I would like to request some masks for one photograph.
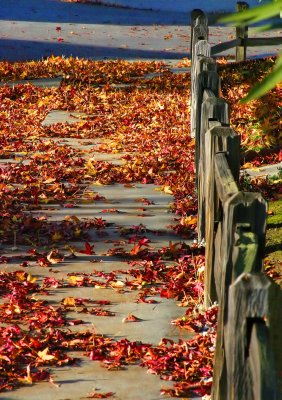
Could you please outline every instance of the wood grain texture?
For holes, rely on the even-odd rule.
[[[223,219],[221,227],[221,242],[220,253],[215,256],[220,261],[215,274],[217,280],[215,285],[218,288],[219,308],[217,338],[217,347],[214,371],[213,400],[220,400],[228,398],[228,388],[226,374],[227,368],[225,354],[226,349],[224,340],[227,321],[229,317],[228,299],[229,287],[240,272],[245,270],[254,273],[262,271],[265,238],[266,216],[266,212],[267,206],[265,201],[259,193],[250,193],[238,192],[225,201],[223,205]]]
[[[242,44],[242,40],[239,38],[225,42],[221,43],[220,43],[211,47],[211,55],[215,55],[230,49],[240,45]]]
[[[191,136],[195,137],[196,147],[195,158],[198,201],[198,242],[205,242],[206,250],[206,259],[204,283],[205,290],[204,303],[205,309],[217,300],[219,305],[212,394],[212,400],[276,400],[280,399],[278,373],[282,368],[281,318],[282,314],[281,306],[282,300],[281,290],[262,273],[263,263],[267,204],[259,193],[242,193],[239,188],[240,156],[240,138],[229,126],[229,106],[220,96],[220,82],[215,61],[209,55],[236,46],[236,56],[238,61],[246,59],[246,46],[258,44],[259,39],[248,39],[247,28],[237,28],[237,39],[212,47],[208,44],[207,18],[201,10],[193,10],[192,16],[191,51],[192,58],[191,75]],[[246,9],[248,4],[240,2],[237,10]],[[272,42],[278,44],[276,37],[271,40],[263,41],[262,45]]]
[[[202,111],[203,96],[205,90],[209,89],[216,98],[219,93],[220,78],[216,71],[215,67],[215,63],[213,59],[203,57],[200,61],[200,71],[198,74],[198,78],[195,85],[194,98],[191,109],[191,124],[193,137],[195,137],[196,143],[196,171],[198,171],[198,167],[200,155],[200,137],[201,133]]]
[[[214,169],[216,184],[217,192],[220,199],[223,204],[230,196],[231,196],[239,192],[237,184],[235,180],[232,172],[229,166],[225,152],[217,153],[214,158]]]
[[[236,46],[236,61],[238,62],[247,60],[246,59],[246,53],[247,49],[246,44],[246,40],[248,36],[248,26],[237,26],[236,29],[236,39],[239,40],[240,44]],[[237,2],[236,10],[237,12],[241,12],[248,9],[249,5],[245,2]]]
[[[195,55],[194,51],[195,47],[195,44],[200,40],[208,40],[208,30],[209,32],[208,25],[208,19],[206,15],[202,12],[201,14],[197,15],[197,16],[193,23],[192,29],[193,29],[191,41],[191,49],[192,55],[191,53],[192,59],[192,63]]]
[[[204,24],[207,25],[207,20],[203,11],[199,9],[193,9],[191,13],[191,33],[190,50],[190,54],[192,62],[193,62],[194,52],[194,46],[198,39],[196,40],[194,40],[194,29],[196,25],[199,21],[197,22],[197,18],[200,17],[204,18]],[[205,38],[206,40],[208,36],[208,31]]]
[[[206,168],[205,163],[206,158],[205,155],[206,148],[205,141],[205,134],[209,128],[209,123],[212,121],[217,121],[223,125],[229,125],[229,108],[227,103],[221,98],[217,98],[211,90],[204,90],[203,97],[201,116],[201,122],[200,137],[196,146],[199,155],[198,170],[198,239],[200,242],[205,240],[205,184],[206,186],[205,175]]]
[[[240,147],[240,138],[232,128],[224,127],[217,121],[210,121],[209,126],[213,126],[205,134],[205,187],[205,228],[206,250],[206,263],[204,284],[205,290],[205,298],[204,303],[206,308],[211,305],[214,301],[218,300],[215,281],[215,265],[219,265],[219,262],[215,263],[215,250],[218,245],[215,245],[215,238],[217,226],[222,217],[222,208],[218,192],[218,188],[216,184],[216,174],[215,161],[218,156],[224,158],[224,173],[228,170],[234,186],[232,194],[238,192],[238,186],[240,163],[238,156]]]
[[[281,290],[268,278],[262,273],[256,273],[250,274],[242,273],[229,288],[228,313],[228,317],[224,333],[227,379],[228,387],[227,398],[231,400],[278,400],[278,389],[277,380],[278,372],[275,362],[273,348],[271,344],[270,333],[272,329],[281,328],[281,313],[280,316],[280,321],[275,321],[274,327],[270,315],[270,310],[277,305],[273,304],[274,296],[277,301],[281,294]]]
[[[191,122],[190,120],[191,128],[191,137],[196,137],[196,121],[198,120],[200,109],[197,105],[201,102],[202,94],[204,86],[202,84],[199,77],[201,72],[205,70],[216,70],[216,65],[215,60],[209,58],[210,52],[210,47],[209,43],[205,40],[201,40],[195,44],[195,53],[194,60],[191,66],[191,98],[190,102],[191,108]]]
[[[282,37],[277,37],[259,38],[251,38],[247,37],[249,38],[244,39],[245,44],[247,47],[266,46],[277,46],[282,44]]]

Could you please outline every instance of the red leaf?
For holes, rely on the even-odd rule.
[[[92,392],[93,393],[89,393],[86,397],[87,398],[92,398],[92,399],[94,398],[99,399],[112,397],[115,393],[113,392],[102,393]]]
[[[80,250],[79,253],[90,255],[91,255],[95,254],[94,250],[92,249],[94,249],[94,245],[90,245],[90,243],[89,242],[85,242],[85,248],[84,250]]]

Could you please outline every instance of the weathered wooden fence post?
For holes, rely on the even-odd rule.
[[[227,322],[224,334],[227,375],[227,400],[278,400],[279,396],[278,379],[279,366],[282,361],[282,350],[278,343],[282,328],[282,315],[281,311],[282,295],[281,289],[262,273],[252,274],[242,273],[229,288],[228,311]]]
[[[282,300],[282,291],[262,273],[263,263],[267,206],[265,201],[259,193],[247,193],[239,191],[240,153],[240,138],[229,126],[229,106],[219,95],[220,82],[215,63],[210,57],[211,48],[207,40],[207,30],[205,16],[200,10],[194,10],[192,21],[191,53],[192,57],[191,78],[191,136],[195,136],[196,146],[196,178],[198,197],[198,241],[206,241],[206,260],[204,281],[205,293],[204,304],[206,308],[217,300],[219,304],[218,323],[215,355],[212,400],[278,400],[278,372],[282,362],[281,328],[282,322],[282,314],[278,306]],[[238,50],[237,57],[244,59],[246,55],[247,29],[237,31],[238,35],[237,39],[215,48],[221,51],[237,44]],[[238,10],[249,6],[245,3],[238,3]]]
[[[219,77],[216,70],[216,65],[215,61],[209,57],[201,56],[197,56],[198,59],[195,64],[195,68],[194,97],[193,101],[191,105],[191,136],[195,137],[196,149],[196,170],[198,173],[198,166],[200,155],[200,142],[201,126],[202,108],[203,94],[205,89],[210,89],[217,97],[219,93],[219,86],[220,82]]]
[[[195,137],[194,129],[194,125],[195,115],[192,111],[195,100],[194,92],[196,83],[195,79],[197,80],[196,76],[194,72],[197,55],[208,56],[210,55],[210,46],[207,41],[208,37],[208,20],[205,14],[200,10],[193,10],[191,14],[191,46],[190,50],[191,58],[191,101],[191,136]],[[197,45],[199,41],[202,42],[202,44]],[[203,45],[202,41],[205,41]]]
[[[219,303],[219,307],[217,337],[215,357],[213,392],[213,400],[222,400],[228,398],[227,389],[227,374],[225,354],[224,329],[225,331],[228,315],[228,290],[231,283],[243,272],[261,272],[263,258],[265,237],[266,215],[266,202],[259,193],[249,193],[239,192],[229,197],[224,194],[224,189],[221,184],[221,180],[216,167],[215,171],[219,196],[223,204],[223,220],[220,227],[221,231],[221,238],[220,247],[216,248],[215,263],[215,281]]]
[[[191,29],[190,53],[190,57],[193,63],[194,49],[194,44],[195,46],[194,37],[194,29],[196,25],[197,18],[201,16],[202,17],[205,15],[203,11],[199,9],[193,9],[191,13]],[[208,35],[206,31],[203,35],[204,39],[207,40]],[[198,37],[197,42],[199,39]],[[207,25],[206,23],[205,25]]]
[[[238,26],[240,27],[236,27],[236,39],[239,39],[241,43],[240,44],[236,46],[236,60],[237,62],[246,60],[246,56],[247,46],[246,40],[248,37],[248,27],[246,26]],[[245,2],[237,2],[236,10],[237,12],[241,12],[249,8],[249,5]]]
[[[195,44],[200,40],[207,40],[208,38],[208,20],[206,15],[202,10],[196,9],[191,12],[191,47],[190,51],[192,63],[193,65],[194,58],[194,54]]]
[[[220,169],[219,174],[223,182],[222,186],[226,194],[230,196],[238,192],[237,184],[239,180],[240,160],[238,156],[240,152],[240,137],[232,128],[226,127],[222,127],[220,123],[215,121],[211,121],[208,126],[213,126],[205,133],[205,145],[206,149],[205,154],[205,222],[206,258],[204,282],[205,292],[205,298],[204,303],[206,308],[218,299],[216,294],[214,265],[215,261],[215,236],[218,225],[222,218],[222,211],[216,187],[215,164],[215,158],[221,157],[222,159],[217,164]],[[231,172],[228,174],[228,169]],[[229,179],[232,175],[232,180]],[[224,195],[221,192],[221,197]]]
[[[210,121],[217,121],[226,126],[230,125],[229,124],[229,111],[228,104],[221,98],[216,97],[214,93],[210,90],[204,90],[202,106],[201,113],[201,122],[200,137],[198,140],[198,145],[200,148],[198,151],[199,156],[198,169],[198,182],[199,180],[198,189],[198,242],[204,241],[205,237],[205,184],[206,186],[205,177],[206,168],[205,165],[205,152],[206,148],[205,143],[205,134],[208,130]]]

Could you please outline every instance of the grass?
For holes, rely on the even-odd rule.
[[[268,260],[275,265],[275,270],[281,277],[282,273],[282,239],[281,241],[282,235],[282,199],[278,199],[280,200],[273,201],[269,203],[269,213],[267,220],[266,243],[265,254]]]

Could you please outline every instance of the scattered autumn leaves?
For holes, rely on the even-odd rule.
[[[203,313],[198,309],[202,301],[204,260],[203,249],[196,245],[188,246],[182,240],[195,237],[197,207],[195,191],[194,156],[194,143],[189,134],[189,117],[188,100],[190,92],[189,74],[172,74],[162,62],[96,62],[71,58],[52,57],[46,60],[21,63],[0,62],[0,76],[2,81],[61,76],[62,82],[58,88],[41,88],[28,83],[0,87],[0,173],[0,240],[3,248],[22,246],[27,250],[16,257],[0,254],[0,262],[8,267],[10,263],[19,263],[19,270],[12,272],[2,271],[0,277],[0,293],[4,300],[0,307],[1,325],[0,354],[0,391],[11,390],[21,385],[46,380],[54,383],[49,367],[75,364],[77,360],[69,355],[69,350],[81,350],[92,360],[100,361],[109,370],[121,369],[130,364],[138,363],[163,379],[175,381],[174,388],[164,388],[162,393],[175,396],[203,395],[210,392],[216,324],[216,306]],[[118,182],[130,187],[135,181],[159,184],[165,192],[174,196],[172,211],[175,215],[175,224],[172,228],[179,234],[180,243],[171,243],[156,251],[147,236],[151,233],[142,223],[129,229],[120,229],[121,243],[126,243],[130,248],[116,247],[108,251],[108,256],[120,257],[128,263],[128,269],[106,272],[93,269],[92,273],[71,273],[64,279],[56,279],[51,267],[78,256],[93,256],[96,250],[88,232],[93,229],[102,236],[108,224],[102,217],[81,219],[72,214],[59,221],[53,221],[44,216],[44,209],[58,206],[64,209],[74,209],[84,203],[108,202],[106,198],[88,188],[89,184],[104,185]],[[94,301],[90,299],[66,297],[57,306],[39,298],[58,288],[73,288],[77,287],[100,287],[120,291],[138,289],[137,303],[156,303],[159,296],[176,299],[180,305],[187,308],[185,315],[171,324],[196,333],[191,341],[182,340],[176,343],[164,338],[158,346],[124,339],[117,341],[91,331],[72,332],[69,327],[83,324],[83,319],[70,317],[74,311],[77,315],[114,316],[108,300]],[[233,105],[233,124],[242,135],[245,146],[251,145],[247,129],[256,117],[270,142],[277,139],[278,113],[273,113],[271,122],[266,120],[265,111],[256,104],[248,109],[238,109],[236,92],[231,86],[247,75],[227,74],[223,68],[222,73],[228,80],[222,91]],[[106,153],[124,153],[121,166],[93,158],[93,150],[71,146],[70,139],[99,140],[94,151]],[[65,123],[41,125],[49,111],[60,109],[85,115],[73,124]],[[34,265],[47,269],[51,275],[38,280],[31,272]],[[113,393],[92,392],[87,398],[109,398]],[[268,96],[275,111],[279,98],[275,90]],[[119,212],[108,203],[101,215]],[[130,314],[122,322],[141,322],[137,316]],[[144,209],[152,203],[149,199],[138,199]],[[266,186],[269,197],[277,189]],[[242,86],[247,90],[249,82]],[[274,62],[270,58],[265,64]]]
[[[264,59],[250,60],[243,63],[235,63],[227,65],[221,65],[219,71],[222,78],[222,94],[228,101],[230,105],[231,113],[230,117],[232,126],[242,137],[242,142],[243,150],[248,151],[252,150],[253,158],[255,158],[254,150],[258,152],[263,150],[261,155],[265,157],[264,162],[272,162],[274,154],[272,154],[265,149],[271,147],[277,155],[282,146],[281,125],[281,83],[265,95],[260,99],[243,104],[238,101],[244,97],[251,88],[269,72],[274,65],[275,57],[269,57]],[[276,155],[276,161],[278,156]]]

